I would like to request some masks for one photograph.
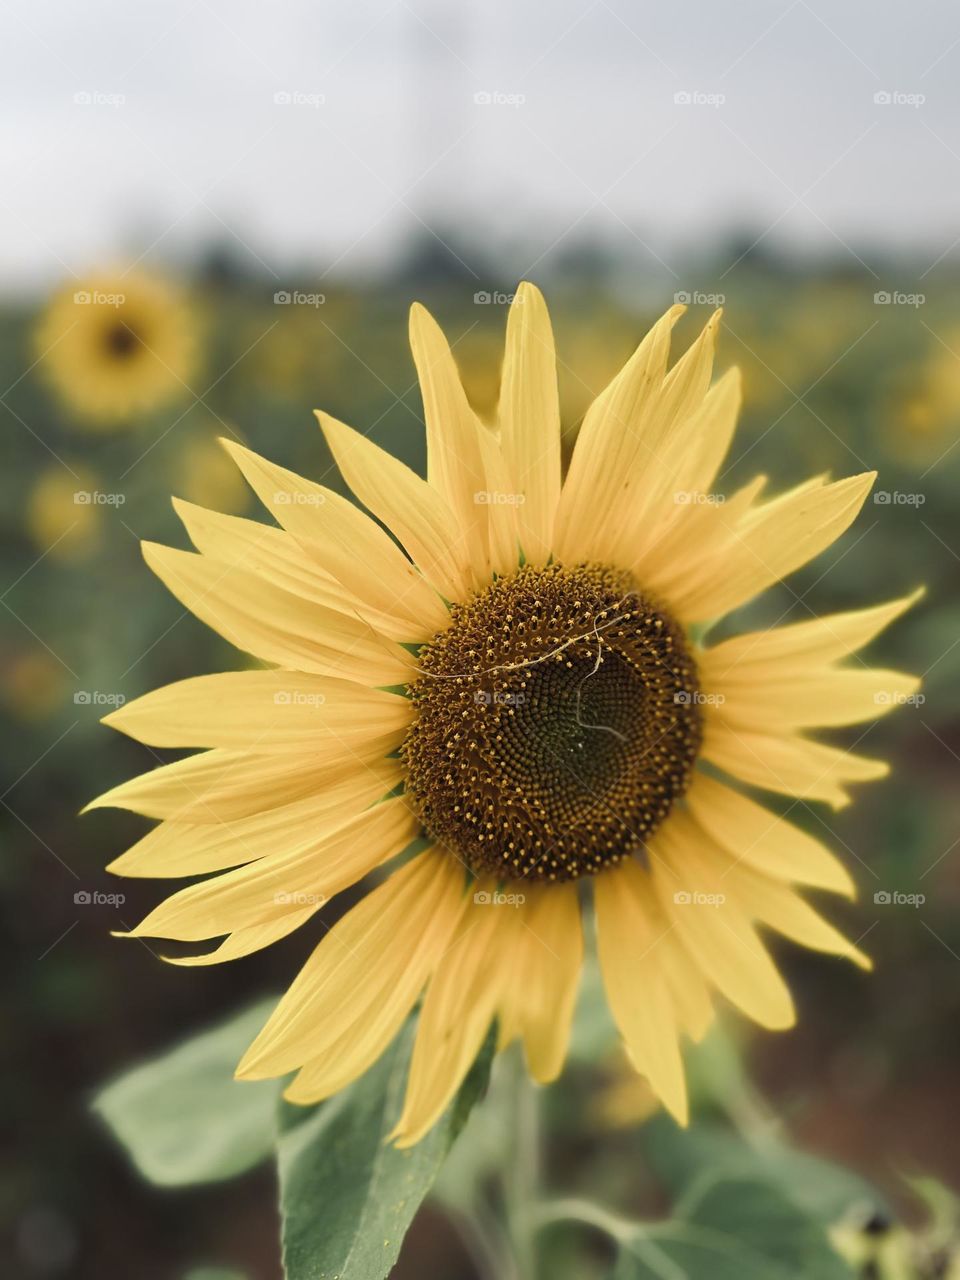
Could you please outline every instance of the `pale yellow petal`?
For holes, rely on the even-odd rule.
[[[699,825],[735,859],[783,881],[803,883],[853,897],[856,888],[845,867],[819,840],[718,780],[698,770],[686,794],[686,803]]]
[[[609,529],[609,555],[618,563],[626,563],[636,556],[646,534],[659,523],[665,494],[673,495],[676,489],[672,480],[674,443],[685,436],[684,427],[702,408],[710,384],[720,315],[717,311],[688,350],[668,373],[642,427],[644,453],[633,458],[631,469],[624,474],[611,508],[603,517]]]
[[[246,568],[280,587],[314,603],[355,615],[359,606],[357,598],[303,549],[302,545],[286,530],[245,518],[218,513],[174,497],[173,505],[192,543],[200,553],[228,564]]]
[[[822,917],[798,894],[788,887],[753,869],[734,865],[726,879],[734,884],[738,900],[751,917],[807,948],[843,956],[850,959],[861,968],[870,969],[872,965],[868,957]]]
[[[314,910],[382,863],[404,850],[415,839],[419,828],[404,796],[377,805],[335,827],[305,836],[300,843],[179,891],[159,905],[131,932],[131,936],[163,937],[184,941],[198,941],[268,923],[310,907]]]
[[[686,622],[708,621],[720,617],[802,566],[832,544],[852,523],[862,506],[877,474],[872,472],[824,485],[803,484],[776,499],[753,508],[734,523],[722,504],[714,508],[715,519],[728,535],[711,546],[704,545],[698,568],[683,580],[676,578],[668,597],[678,615]]]
[[[312,752],[319,761],[336,761],[345,751],[365,756],[384,754],[399,745],[412,717],[410,701],[402,696],[327,677],[284,671],[229,672],[190,678],[148,693],[105,716],[103,722],[149,745],[160,747],[221,747],[251,750],[296,749]]]
[[[237,648],[266,661],[295,670],[335,676],[373,686],[399,685],[409,681],[416,667],[413,659],[402,647],[380,635],[364,620],[306,600],[245,569],[207,557],[146,542],[142,544],[145,561],[174,595],[188,609]]]
[[[513,953],[511,938],[519,924],[513,907],[470,902],[456,937],[431,980],[421,1010],[402,1115],[390,1136],[402,1148],[414,1145],[432,1127],[452,1099],[477,1056],[500,1001],[505,984],[510,978],[508,959]]]
[[[527,564],[545,564],[551,553],[554,517],[560,492],[561,469],[560,452],[560,417],[555,348],[548,310],[539,289],[526,281],[520,285],[508,314],[506,343],[498,413],[503,451],[511,481],[513,494],[523,497],[517,508],[520,541]]]
[[[463,876],[453,859],[443,850],[437,852],[434,880],[399,923],[386,948],[377,959],[375,973],[357,973],[358,984],[362,982],[362,996],[354,999],[352,1023],[318,1055],[309,1059],[284,1094],[291,1102],[312,1103],[334,1094],[372,1065],[397,1034],[431,973],[445,960],[445,954],[465,903]]]
[[[276,804],[262,811],[225,822],[168,820],[161,823],[106,868],[114,874],[137,877],[174,878],[206,874],[249,862],[268,854],[277,854],[328,831],[385,797],[403,778],[399,760],[383,760],[364,765],[357,764],[346,775],[325,784],[322,777],[314,776],[314,794],[287,804]]]
[[[645,906],[642,882],[647,873],[632,859],[597,876],[594,888],[597,922],[598,954],[609,1005],[633,1066],[648,1079],[651,1087],[680,1125],[688,1123],[688,1104],[683,1064],[679,1049],[679,1030],[666,975],[666,958],[659,947],[664,931],[655,931]]]
[[[583,960],[583,941],[577,885],[572,883],[519,887],[526,900],[517,908],[519,928],[514,931],[514,956],[509,965],[512,976],[505,990],[500,1015],[501,1047],[517,1036],[522,1037],[530,1075],[543,1084],[559,1076],[566,1054]]]
[[[488,483],[481,435],[488,431],[479,421],[468,401],[450,348],[440,328],[427,310],[415,303],[410,310],[409,335],[423,401],[426,430],[429,484],[440,494],[458,524],[463,556],[474,586],[478,586],[489,578],[488,528],[489,505],[477,496],[488,492]]]
[[[684,946],[709,981],[734,1004],[759,1024],[774,1030],[794,1025],[795,1013],[790,993],[743,909],[721,877],[722,864],[710,859],[711,840],[684,811],[676,809],[649,842],[653,883],[665,916],[670,920]]]
[[[167,963],[184,967],[201,967],[224,963],[247,956],[265,948],[287,936],[305,923],[319,909],[317,904],[309,904],[304,908],[262,923],[238,930],[230,934],[212,951],[196,955],[184,956],[161,956]]]
[[[716,700],[705,705],[706,715],[749,732],[782,732],[794,728],[833,727],[873,720],[906,703],[920,686],[920,680],[908,673],[864,667],[805,668],[787,661],[755,665],[747,658],[734,667],[708,649],[697,655],[702,687]]]
[[[493,430],[481,424],[479,439],[485,470],[484,494],[488,525],[488,570],[491,575],[505,576],[516,571],[520,561],[518,526],[518,509],[514,485],[499,441]]]
[[[660,392],[666,370],[671,330],[685,308],[675,305],[653,326],[627,364],[587,410],[560,495],[554,533],[554,549],[557,559],[571,563],[608,559],[610,532],[605,515],[616,507],[619,491],[625,477],[651,455],[645,432],[646,420]]]
[[[744,731],[715,720],[707,720],[701,753],[703,757],[725,772],[748,784],[803,799],[825,801],[837,810],[850,802],[847,784],[874,780],[888,775],[889,766],[884,762],[802,737],[798,734],[782,735]]]
[[[340,1067],[333,1052],[349,1034],[377,1039],[403,1019],[446,946],[463,908],[463,870],[446,854],[430,849],[400,868],[341,918],[322,939],[241,1061],[236,1075],[252,1079],[276,1076],[309,1063],[308,1076],[322,1091],[324,1073],[336,1074]],[[383,1001],[392,1001],[384,1018]]]
[[[232,441],[222,442],[265,507],[315,561],[364,604],[364,617],[386,636],[408,642],[424,641],[448,623],[448,613],[440,597],[384,530],[344,497],[272,463]]]
[[[443,496],[402,462],[353,429],[324,413],[317,412],[317,417],[338,467],[356,497],[391,530],[432,585],[448,600],[460,600],[472,584],[470,565],[470,536],[459,527],[456,518]]]
[[[657,557],[670,529],[702,507],[708,507],[717,499],[710,489],[734,433],[742,399],[740,371],[733,367],[709,390],[695,410],[677,424],[651,475],[651,490],[642,521],[633,520],[632,539],[626,559],[643,578],[642,565],[649,556]],[[676,549],[666,553],[675,557]]]
[[[300,754],[233,751],[220,749],[203,752],[155,769],[116,786],[89,803],[83,811],[109,807],[124,809],[155,819],[174,819],[187,823],[226,823],[309,796],[321,787],[332,785],[361,768],[379,765],[375,755],[361,764],[353,754],[331,760],[328,752],[313,753],[306,749]]]
[[[736,636],[721,642],[709,649],[710,659],[732,671],[748,660],[753,666],[788,664],[791,669],[818,668],[857,651],[866,645],[924,595],[921,588],[909,595],[878,606],[842,613],[831,614],[801,622]]]
[[[705,555],[711,553],[716,546],[726,544],[742,518],[765,487],[767,477],[759,475],[720,504],[713,501],[681,504],[680,513],[674,521],[658,525],[650,540],[642,541],[639,557],[630,563],[631,571],[644,588],[669,603],[674,616],[683,620],[683,596],[685,585],[698,571]]]

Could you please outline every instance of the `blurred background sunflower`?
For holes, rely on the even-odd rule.
[[[198,320],[186,296],[169,278],[134,267],[93,274],[58,291],[38,323],[35,341],[36,360],[63,403],[69,420],[88,430],[110,431],[132,426],[155,411],[191,394],[190,382],[197,373],[200,353]]]

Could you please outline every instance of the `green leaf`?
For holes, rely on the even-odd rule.
[[[728,1179],[710,1175],[677,1206],[677,1216],[669,1222],[639,1229],[636,1236],[627,1239],[615,1274],[618,1280],[808,1280],[852,1280],[852,1272],[831,1247],[822,1224],[791,1201],[783,1191],[764,1182],[750,1179]]]
[[[414,1147],[401,1151],[384,1141],[400,1113],[413,1034],[410,1024],[378,1062],[352,1086],[281,1137],[278,1148],[285,1276],[290,1280],[376,1280],[387,1276],[396,1262],[405,1233],[488,1080],[493,1052],[492,1033],[452,1105],[433,1129]]]
[[[281,1081],[240,1082],[233,1079],[236,1064],[266,1019],[276,1000],[265,1000],[128,1073],[103,1089],[92,1105],[125,1148],[141,1174],[155,1184],[170,1187],[213,1182],[233,1177],[253,1167],[270,1153],[276,1141],[276,1104]]]
[[[772,1137],[753,1147],[722,1125],[703,1123],[682,1131],[665,1116],[657,1116],[644,1127],[642,1139],[645,1156],[657,1177],[678,1195],[690,1187],[706,1168],[727,1178],[756,1180],[784,1190],[791,1200],[821,1222],[829,1224],[838,1220],[854,1206],[863,1206],[867,1217],[872,1212],[889,1213],[888,1206],[879,1192],[857,1174],[823,1159],[789,1147]]]

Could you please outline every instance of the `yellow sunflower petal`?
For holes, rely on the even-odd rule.
[[[649,1080],[651,1087],[680,1125],[688,1123],[688,1105],[683,1063],[680,1055],[676,1017],[665,974],[664,959],[658,948],[663,932],[654,930],[645,903],[643,881],[647,875],[638,864],[630,860],[596,877],[594,893],[596,907],[598,952],[608,1001],[633,1066]]]
[[[616,497],[616,508],[609,513],[610,553],[617,562],[626,562],[635,555],[645,532],[659,523],[663,494],[672,490],[671,446],[675,437],[684,438],[684,428],[702,407],[711,380],[717,331],[721,312],[716,311],[696,340],[664,379],[662,388],[644,426],[645,454],[634,459],[631,471],[624,476]]]
[[[725,772],[748,784],[803,799],[822,800],[838,810],[851,802],[846,784],[874,780],[888,775],[889,767],[885,762],[804,738],[798,734],[784,735],[742,730],[710,718],[705,727],[702,756]]]
[[[485,476],[484,493],[488,525],[488,574],[502,576],[517,571],[519,560],[518,503],[514,501],[515,485],[504,457],[500,442],[492,430],[481,424],[478,438],[484,463]],[[505,495],[508,500],[501,500]]]
[[[733,367],[707,392],[696,409],[678,421],[655,466],[651,467],[649,497],[644,506],[642,519],[637,512],[631,522],[629,547],[624,558],[632,560],[636,572],[649,554],[657,555],[668,530],[690,513],[690,509],[710,505],[702,499],[711,496],[709,490],[732,438],[742,399],[740,371]]]
[[[670,595],[670,602],[685,621],[705,621],[720,617],[802,566],[832,544],[850,525],[861,508],[877,474],[872,472],[824,485],[803,484],[787,494],[752,509],[733,526],[722,505],[715,508],[716,519],[727,526],[728,537],[717,546],[704,548],[698,571],[682,582],[678,580]]]
[[[647,417],[660,391],[666,371],[671,330],[685,308],[679,305],[671,308],[651,329],[626,365],[587,410],[558,503],[553,546],[558,559],[571,563],[608,558],[610,536],[607,515],[618,506],[618,494],[625,477],[651,453],[644,431]]]
[[[733,857],[780,880],[802,883],[840,893],[852,898],[855,894],[855,885],[845,867],[820,841],[723,783],[698,770],[686,795],[686,802],[695,819],[706,832]]]
[[[168,820],[161,823],[108,866],[107,870],[115,874],[133,877],[173,878],[209,874],[297,846],[328,831],[380,800],[402,780],[402,769],[398,760],[384,760],[357,767],[331,784],[322,787],[320,779],[314,778],[315,794],[227,822]]]
[[[390,1136],[400,1148],[412,1146],[432,1127],[452,1099],[478,1053],[497,1008],[505,983],[510,980],[508,961],[514,951],[509,941],[518,925],[515,911],[511,907],[470,903],[454,941],[431,980],[421,1010],[402,1115]]]
[[[559,398],[554,340],[547,307],[539,290],[529,282],[521,283],[508,314],[506,344],[498,414],[501,429],[502,449],[512,481],[512,492],[524,498],[517,511],[520,541],[527,564],[544,564],[550,556],[554,521],[561,483]]]
[[[801,896],[786,886],[751,868],[733,866],[727,879],[735,882],[737,896],[744,909],[755,919],[805,947],[850,958],[860,968],[871,969],[873,964],[865,954],[818,914]]]
[[[718,701],[706,704],[707,716],[752,731],[782,732],[794,728],[826,727],[847,725],[875,719],[903,704],[920,686],[920,679],[906,673],[875,668],[855,667],[805,669],[787,661],[754,665],[748,657],[734,667],[708,649],[697,656],[703,685]]]
[[[300,843],[285,847],[226,873],[182,889],[155,908],[129,935],[163,937],[184,941],[199,941],[274,921],[310,906],[315,910],[383,862],[403,851],[417,835],[418,825],[404,796],[385,801],[329,830],[304,835]]]
[[[424,641],[446,624],[449,615],[440,597],[384,530],[344,497],[274,464],[243,447],[226,440],[222,442],[266,508],[316,562],[363,602],[367,619],[388,637],[409,642]]]
[[[221,944],[212,951],[196,955],[184,956],[161,956],[168,964],[184,967],[201,967],[224,963],[247,956],[265,948],[287,936],[305,923],[318,909],[318,905],[310,904],[303,908],[272,920],[238,930],[228,935]]]
[[[405,1016],[446,947],[463,909],[463,871],[449,855],[429,849],[396,871],[341,918],[322,939],[239,1064],[237,1077],[252,1079],[267,1078],[308,1064],[307,1077],[321,1090],[323,1073],[335,1074],[342,1068],[332,1052],[348,1035],[380,1037]],[[384,1015],[383,1003],[395,993],[396,998]]]
[[[160,747],[222,747],[254,750],[298,748],[312,752],[318,760],[336,761],[344,751],[376,756],[399,746],[411,718],[411,703],[404,697],[333,678],[285,671],[229,672],[190,678],[148,693],[104,717],[103,722],[148,745]]]
[[[442,496],[459,526],[465,562],[471,570],[474,585],[479,585],[488,568],[488,506],[476,496],[489,489],[481,434],[488,431],[478,420],[467,399],[452,352],[440,327],[424,307],[415,303],[410,312],[410,342],[421,390],[427,439],[428,481]]]
[[[464,908],[463,875],[445,851],[436,852],[446,865],[436,870],[430,890],[399,925],[387,949],[377,962],[379,971],[372,979],[364,974],[364,997],[354,1002],[354,1021],[320,1056],[309,1059],[284,1094],[290,1101],[314,1103],[336,1092],[373,1064],[397,1034],[428,978],[444,958],[454,930]]]
[[[356,614],[359,603],[354,595],[307,553],[296,539],[284,530],[245,518],[222,514],[174,497],[172,504],[194,546],[201,554],[222,562],[244,568],[267,579],[276,586],[314,603],[352,615]]]
[[[471,584],[470,532],[459,527],[455,517],[443,496],[408,467],[355,430],[324,413],[317,412],[316,416],[339,469],[356,497],[392,531],[427,578],[440,593],[450,600],[460,599]]]
[[[332,785],[361,766],[353,755],[333,760],[323,751],[316,755],[305,749],[302,754],[232,751],[219,749],[204,752],[157,768],[114,787],[89,803],[82,812],[109,807],[124,809],[155,819],[174,819],[193,824],[226,823],[309,796],[321,786]],[[376,767],[376,760],[369,760],[366,767]]]
[[[760,475],[742,487],[721,504],[713,502],[682,504],[677,519],[656,526],[650,538],[641,541],[639,554],[631,564],[631,570],[650,592],[668,602],[676,618],[686,621],[682,596],[685,585],[698,571],[705,554],[712,554],[712,549],[727,542],[743,516],[749,511],[766,484],[766,476]]]
[[[712,661],[733,671],[746,661],[755,667],[783,664],[791,670],[823,667],[864,647],[924,595],[924,589],[920,588],[911,594],[878,606],[842,613],[831,614],[801,622],[736,636],[712,646],[709,652]]]
[[[722,864],[710,865],[710,840],[685,812],[675,811],[649,842],[653,882],[661,907],[688,951],[709,981],[750,1018],[771,1030],[792,1027],[796,1017],[790,993],[741,905],[721,877]]]
[[[414,660],[399,645],[379,635],[364,620],[308,601],[243,568],[207,557],[146,542],[142,544],[145,561],[171,592],[189,610],[233,645],[267,662],[300,671],[337,676],[373,686],[404,684],[416,670]]]
[[[518,1035],[523,1039],[527,1063],[532,1077],[544,1084],[558,1077],[565,1059],[583,960],[583,941],[577,885],[571,882],[541,887],[524,886],[525,902],[517,908],[519,926],[514,941],[513,979],[506,988],[501,1014],[501,1047]]]

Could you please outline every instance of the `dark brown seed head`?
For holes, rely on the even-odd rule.
[[[638,852],[686,788],[702,740],[696,669],[680,627],[638,591],[627,574],[598,566],[552,567],[524,568],[453,608],[450,626],[419,652],[420,675],[410,688],[417,715],[402,748],[409,791],[428,832],[478,873],[563,880],[598,871]]]

